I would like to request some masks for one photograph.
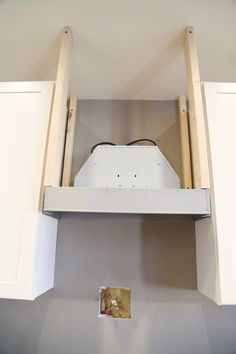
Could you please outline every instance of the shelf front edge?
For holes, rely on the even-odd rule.
[[[173,215],[185,215],[210,216],[210,198],[208,189],[125,189],[101,188],[75,187],[45,187],[44,213],[70,212],[77,213],[111,213],[134,214],[150,214]]]

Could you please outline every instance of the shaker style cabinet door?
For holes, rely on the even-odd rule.
[[[210,168],[211,198],[211,204],[212,216],[208,219],[197,221],[195,226],[196,230],[197,272],[198,280],[198,290],[219,304],[236,304],[236,230],[235,226],[236,208],[236,190],[235,186],[236,174],[236,84],[230,83],[210,83],[206,82],[203,86],[203,90],[205,101],[206,122],[209,164]]]
[[[0,184],[0,298],[27,299],[33,299],[53,286],[57,224],[57,219],[41,214],[42,196],[42,181],[44,168],[51,109],[54,87],[54,82],[13,82],[11,83],[0,83],[0,161],[1,165]]]

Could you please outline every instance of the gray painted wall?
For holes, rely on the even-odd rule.
[[[196,277],[194,225],[192,221],[181,222],[174,220],[167,222],[164,218],[146,217],[111,215],[68,215],[62,216],[59,227],[56,269],[55,288],[32,302],[9,300],[0,300],[0,354],[123,354],[236,354],[236,306],[219,307],[196,291]],[[174,102],[132,102],[80,101],[74,160],[74,172],[78,169],[92,145],[102,140],[111,140],[122,143],[143,136],[154,137],[179,173],[180,167],[178,126],[176,122],[176,108]],[[98,319],[98,288],[103,285],[132,287],[132,320]]]

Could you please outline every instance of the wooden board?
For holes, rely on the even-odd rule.
[[[64,153],[64,146],[66,129],[67,105],[69,82],[70,63],[71,55],[72,37],[71,30],[68,26],[63,29],[60,52],[55,89],[54,100],[52,110],[51,120],[48,143],[46,165],[45,172],[44,185],[51,186],[59,186],[61,182],[63,157]]]
[[[209,173],[205,126],[205,122],[202,98],[200,76],[199,71],[195,36],[193,27],[187,27],[185,31],[185,54],[187,71],[188,87],[189,111],[190,130],[192,163],[193,171],[193,180],[194,188],[209,188]]]
[[[76,121],[77,103],[77,96],[73,94],[70,98],[69,105],[69,109],[67,121],[67,127],[66,138],[65,147],[64,160],[63,169],[62,186],[72,186],[73,184],[71,172],[72,172],[72,168],[73,150],[74,145],[75,125]]]
[[[182,170],[182,174],[181,187],[184,188],[192,188],[192,176],[191,165],[190,146],[189,135],[188,116],[187,111],[186,100],[185,96],[179,96],[178,101],[179,107],[179,121],[180,125],[181,147],[181,152]]]

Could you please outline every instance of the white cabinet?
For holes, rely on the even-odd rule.
[[[54,82],[18,82],[16,83],[0,83],[0,159],[1,163],[0,186],[0,298],[33,299],[53,286],[57,227],[57,219],[41,214],[42,196],[42,181],[51,109],[54,87]]]
[[[235,187],[236,173],[236,84],[226,83],[204,83],[203,87],[205,102],[208,152],[210,171],[212,217],[207,219],[196,222],[196,241],[197,263],[198,290],[215,301],[220,304],[236,304],[236,231],[235,227],[236,207],[236,191]]]

